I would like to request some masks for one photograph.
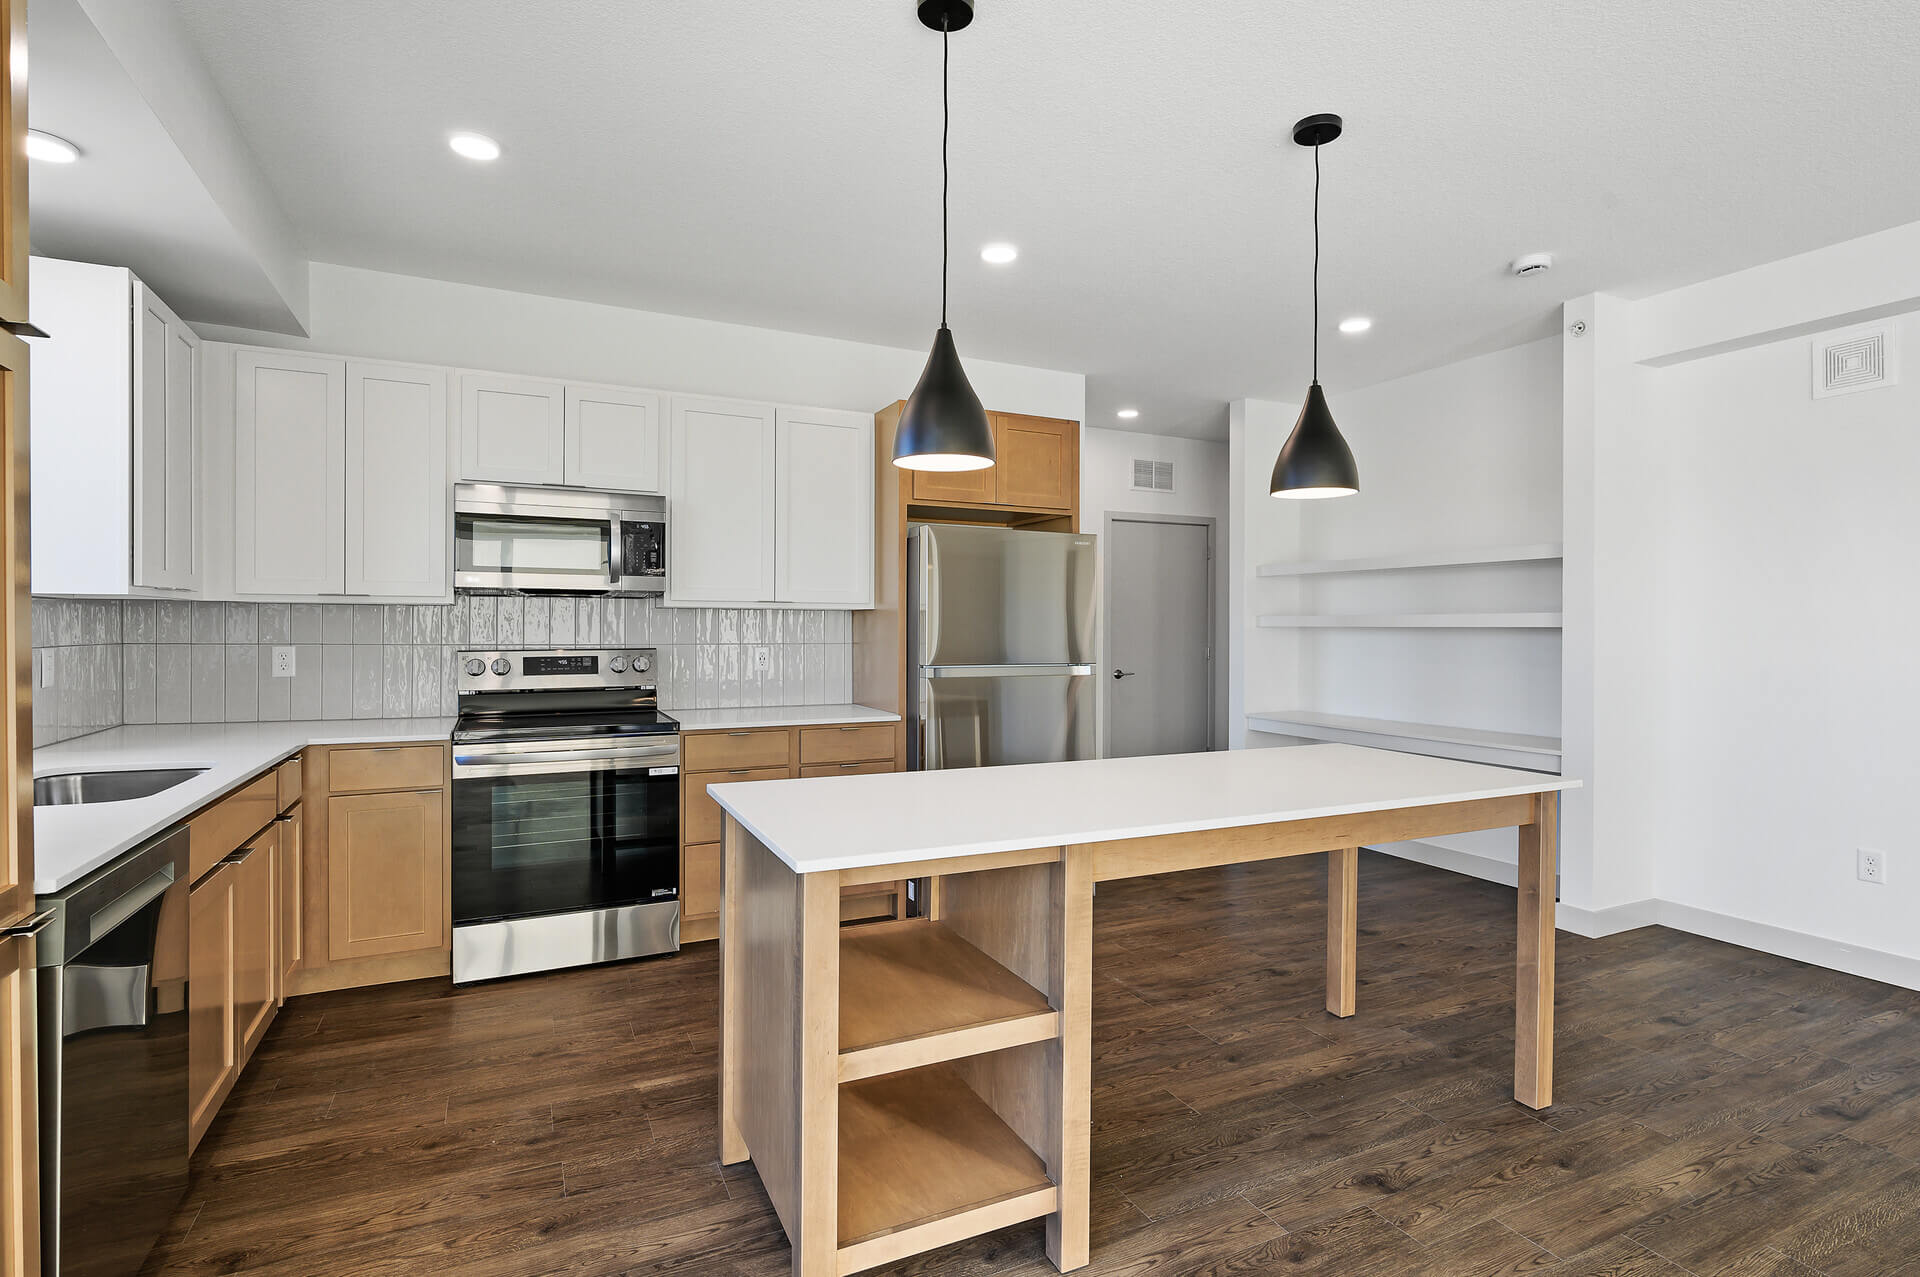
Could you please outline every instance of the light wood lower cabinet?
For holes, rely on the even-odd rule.
[[[681,805],[681,937],[683,944],[717,938],[720,905],[723,813],[706,791],[709,784],[894,771],[895,724],[826,724],[795,727],[714,730],[682,734],[683,775]],[[905,884],[888,882],[848,888],[842,893],[843,922],[900,915]]]
[[[189,899],[189,1112],[191,1145],[197,1145],[238,1075],[240,1056],[235,997],[236,939],[233,883],[237,870],[231,863],[222,863],[192,888]]]
[[[297,784],[293,791],[294,805],[276,822],[280,833],[275,863],[276,937],[276,1002],[283,1005],[290,991],[296,970],[300,967],[303,948],[304,847],[303,842],[304,825],[303,810],[298,801],[299,792]]]
[[[258,1046],[278,1009],[276,945],[279,907],[275,894],[280,827],[277,823],[268,827],[234,858],[232,881],[233,1004],[242,1068]]]
[[[440,948],[447,943],[445,800],[440,790],[340,796],[329,799],[329,958],[337,961]]]
[[[446,976],[450,971],[450,751],[446,743],[313,747],[303,755],[299,872],[299,953],[289,967],[288,996],[398,981]]]

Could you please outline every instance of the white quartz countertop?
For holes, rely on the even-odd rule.
[[[115,728],[34,750],[35,776],[78,771],[205,767],[200,775],[150,797],[110,803],[42,807],[35,809],[35,891],[42,894],[61,890],[154,835],[169,828],[266,769],[309,746],[449,740],[454,722],[451,718],[427,718],[133,726]]]
[[[1579,788],[1581,782],[1561,776],[1342,744],[1318,745],[970,769],[713,784],[707,788],[715,800],[791,868],[800,873],[909,863],[920,860],[1262,824]]]
[[[714,709],[687,709],[663,707],[662,712],[677,720],[684,731],[697,731],[856,723],[892,723],[900,721],[900,715],[857,704],[836,704]]]

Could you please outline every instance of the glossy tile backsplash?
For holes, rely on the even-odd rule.
[[[123,724],[438,716],[454,714],[454,654],[460,650],[562,647],[652,647],[658,650],[662,705],[705,708],[846,702],[851,696],[851,624],[845,611],[738,608],[685,609],[661,607],[653,600],[465,594],[452,605],[230,603],[193,601],[33,599],[36,746]],[[274,679],[270,659],[274,646],[295,647],[295,676]]]

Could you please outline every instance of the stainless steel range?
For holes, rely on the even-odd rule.
[[[453,980],[456,984],[674,951],[679,948],[679,724],[658,712],[654,651],[639,649],[459,653],[459,715],[453,736],[452,829]]]

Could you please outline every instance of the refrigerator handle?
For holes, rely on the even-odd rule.
[[[912,655],[914,661],[921,663],[929,661],[935,651],[940,622],[938,576],[938,557],[935,537],[924,531],[919,539],[921,562],[921,600],[922,612],[920,632],[920,651]]]

